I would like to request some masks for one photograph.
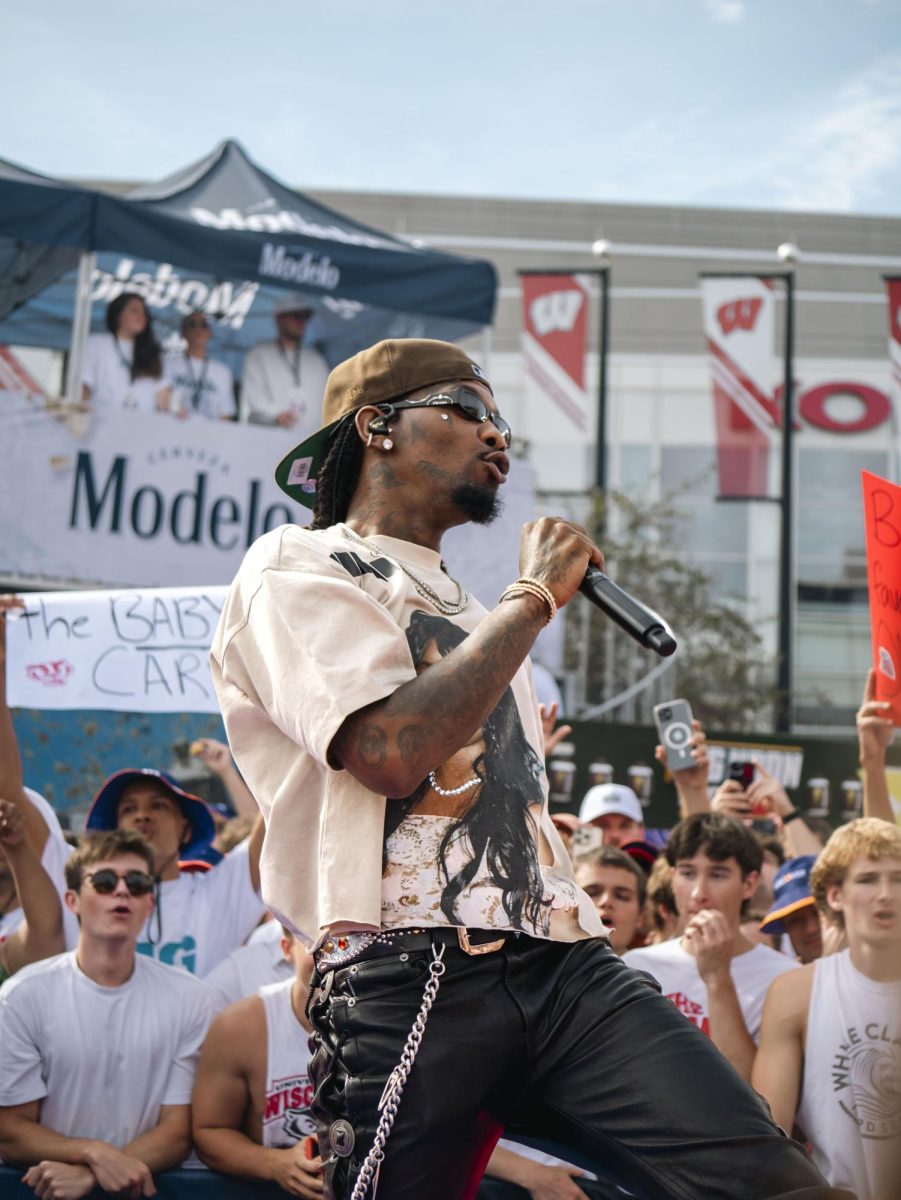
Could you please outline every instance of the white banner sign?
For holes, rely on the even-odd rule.
[[[217,584],[230,583],[248,546],[262,533],[286,522],[308,523],[310,513],[288,499],[274,483],[274,466],[298,438],[289,431],[196,419],[181,421],[165,414],[114,413],[80,417],[85,428],[74,428],[75,420],[61,421],[20,393],[5,392],[0,410],[0,467],[4,484],[4,502],[0,509],[0,574],[22,578],[112,586],[173,586],[198,578]]]
[[[44,709],[101,709],[131,712],[178,713],[186,712],[215,713],[219,710],[209,671],[209,648],[227,592],[225,587],[132,590],[128,591],[35,593],[25,596],[26,608],[8,617],[7,685],[9,706]]]

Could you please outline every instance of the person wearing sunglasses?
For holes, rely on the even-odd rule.
[[[150,768],[127,768],[108,777],[98,790],[86,819],[87,830],[113,829],[130,830],[140,834],[154,851],[154,874],[158,881],[156,904],[139,938],[139,951],[170,965],[176,965],[203,977],[245,940],[266,910],[259,896],[259,859],[263,838],[263,819],[258,815],[249,837],[229,851],[211,870],[195,871],[184,869],[206,852],[216,833],[211,809],[197,796],[184,790],[170,774]]]
[[[224,363],[210,357],[208,351],[212,330],[207,314],[201,310],[194,310],[186,315],[181,322],[180,331],[185,343],[185,350],[166,356],[166,377],[173,390],[169,410],[180,419],[200,418],[230,421],[235,420],[235,396],[232,372]]]
[[[519,1117],[519,1134],[558,1138],[557,1156],[582,1167],[614,1163],[620,1183],[645,1197],[727,1196],[747,1200],[796,1194],[815,1200],[829,1195],[818,1172],[771,1122],[755,1094],[643,975],[624,966],[590,897],[576,885],[571,862],[548,814],[542,726],[527,659],[536,637],[604,556],[582,528],[550,516],[524,525],[520,539],[520,575],[487,612],[443,566],[440,543],[450,527],[493,520],[511,467],[512,430],[484,370],[456,345],[427,339],[383,340],[333,368],[325,388],[323,426],[293,449],[276,468],[276,481],[293,500],[312,509],[311,526],[285,525],[261,537],[249,550],[225,602],[211,650],[211,669],[235,762],[268,819],[262,863],[266,903],[312,945],[315,965],[309,1004],[314,1052],[310,1068],[326,1198],[380,1195],[396,1200],[470,1200],[502,1127]],[[654,1087],[644,1087],[648,1059],[655,1061]]]
[[[154,1194],[152,1174],[178,1167],[190,1150],[190,1097],[200,1048],[212,1014],[211,995],[202,982],[137,952],[138,936],[154,905],[153,852],[134,832],[111,831],[87,835],[66,864],[66,904],[80,921],[78,948],[23,969],[0,990],[0,1156],[5,1164],[27,1169],[23,1181],[41,1195],[61,1195],[76,1200],[98,1186],[109,1193],[137,1196]]]

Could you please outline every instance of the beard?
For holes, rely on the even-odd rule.
[[[469,521],[482,525],[490,524],[503,512],[503,502],[496,489],[490,486],[467,483],[456,486],[451,493],[451,500],[456,509]]]

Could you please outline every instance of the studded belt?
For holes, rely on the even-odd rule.
[[[456,947],[471,956],[480,956],[499,951],[514,934],[504,930],[489,940],[477,940],[487,936],[487,931],[466,929],[461,927],[440,927],[387,930],[377,933],[360,931],[329,935],[314,955],[315,966],[319,973],[348,965],[357,961],[404,952],[428,951],[435,945],[443,944]]]

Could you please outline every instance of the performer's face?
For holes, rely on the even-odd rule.
[[[500,513],[498,491],[506,480],[510,465],[505,439],[491,420],[479,421],[467,416],[460,407],[446,406],[401,410],[397,416],[394,433],[396,464],[411,480],[427,484],[428,499],[436,504],[449,503],[459,520],[487,523]],[[411,394],[410,399],[418,399],[464,386],[481,397],[490,412],[497,413],[497,406],[489,388],[477,381],[467,380],[434,385]]]

